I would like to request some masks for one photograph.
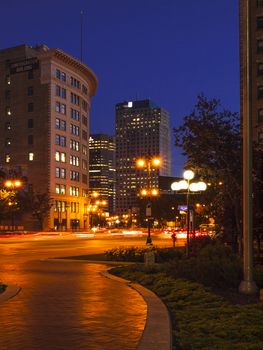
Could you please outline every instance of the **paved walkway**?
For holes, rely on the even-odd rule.
[[[76,262],[37,261],[13,265],[9,264],[1,267],[1,280],[7,283],[18,284],[22,289],[18,295],[0,305],[0,350],[7,350],[107,350],[135,350],[144,329],[146,318],[146,305],[143,299],[137,292],[126,285],[103,276],[99,273],[106,269],[107,265],[91,264]]]

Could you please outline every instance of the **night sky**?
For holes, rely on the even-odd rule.
[[[115,104],[125,100],[150,98],[171,113],[171,127],[180,125],[183,117],[191,111],[196,101],[196,95],[202,92],[207,96],[219,98],[224,106],[234,111],[239,111],[239,54],[238,21],[238,0],[73,0],[47,0],[43,1],[29,0],[0,0],[1,19],[0,24],[1,39],[0,49],[23,44],[35,45],[43,43],[50,47],[57,47],[78,58],[80,57],[80,10],[84,11],[83,22],[83,60],[97,75],[99,82],[97,94],[92,100],[91,119],[91,133],[105,133],[114,134],[115,122]],[[173,175],[181,175],[183,158],[179,156],[181,150],[173,150]]]

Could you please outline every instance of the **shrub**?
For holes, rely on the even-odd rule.
[[[168,267],[168,272],[176,278],[181,278],[193,280],[210,287],[221,288],[229,287],[232,288],[236,288],[240,282],[242,269],[241,263],[238,257],[232,254],[228,248],[221,244],[213,244],[205,247],[206,248],[201,249],[197,257],[193,257],[189,259],[184,259],[173,262],[172,261]]]
[[[155,255],[156,262],[160,263],[168,261],[175,259],[178,259],[182,257],[182,253],[178,250],[173,248],[162,248],[150,247],[146,248],[132,247],[127,248],[114,248],[105,252],[107,260],[121,261],[138,262],[144,262],[144,255],[146,252],[153,251]]]

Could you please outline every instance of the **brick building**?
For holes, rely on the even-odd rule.
[[[0,50],[0,113],[2,120],[0,127],[0,166],[7,170],[16,169],[26,177],[28,189],[36,193],[47,193],[52,200],[52,207],[44,225],[44,229],[54,229],[83,228],[87,227],[87,220],[86,211],[89,182],[88,174],[89,154],[88,144],[89,136],[89,121],[90,99],[95,93],[97,85],[97,78],[90,68],[71,56],[58,49],[50,49],[44,45],[33,47],[25,45]],[[26,228],[31,229],[35,227],[35,223],[29,220],[23,223]]]

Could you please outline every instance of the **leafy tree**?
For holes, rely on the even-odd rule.
[[[241,186],[242,180],[240,120],[238,114],[222,108],[219,100],[215,99],[208,100],[204,95],[199,95],[194,109],[189,115],[184,117],[184,121],[182,125],[174,129],[175,141],[175,146],[183,148],[183,155],[187,155],[187,166],[194,169],[198,177],[211,184],[205,194],[207,200],[209,210],[216,218],[221,227],[224,227],[225,236],[230,234],[232,242],[241,241]]]

